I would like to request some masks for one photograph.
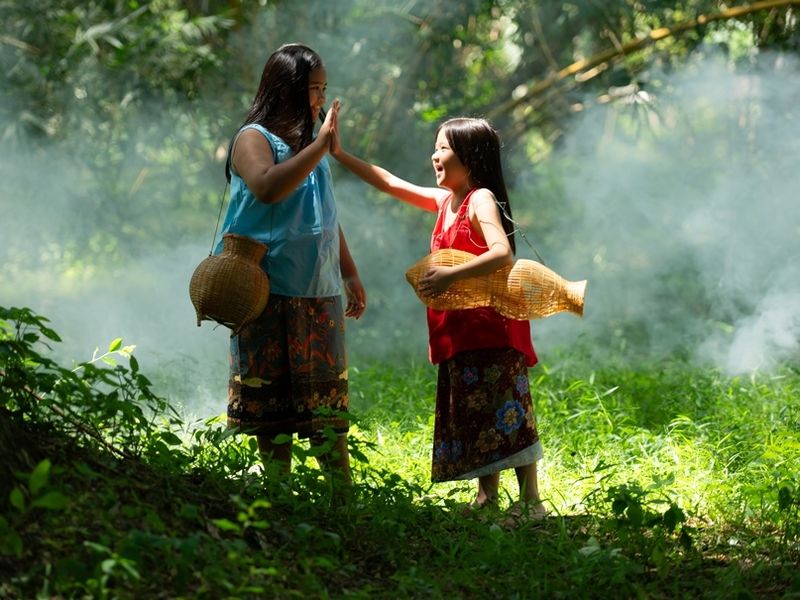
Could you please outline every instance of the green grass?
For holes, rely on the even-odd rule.
[[[539,485],[553,516],[545,522],[504,527],[501,513],[460,514],[459,504],[472,499],[474,482],[432,485],[428,480],[436,370],[428,364],[373,365],[351,370],[355,486],[350,502],[340,503],[304,445],[300,445],[291,482],[263,477],[251,438],[230,437],[218,420],[188,426],[151,392],[137,365],[84,365],[76,372],[62,369],[34,350],[42,340],[42,323],[27,313],[0,314],[0,372],[4,400],[0,410],[0,507],[0,597],[199,598],[372,598],[398,597],[601,598],[800,598],[800,476],[800,374],[788,364],[778,373],[735,378],[679,363],[593,370],[580,360],[536,367],[530,375],[544,454]],[[503,477],[504,504],[516,496],[516,483],[508,473]]]
[[[710,370],[695,370],[677,363],[656,369],[589,371],[569,374],[539,365],[530,373],[540,434],[546,454],[542,467],[542,490],[558,514],[581,512],[584,499],[601,483],[621,483],[635,481],[678,500],[684,508],[716,520],[746,500],[751,503],[754,497],[775,498],[782,478],[791,483],[800,466],[800,407],[797,372],[787,369],[779,374],[730,379]],[[370,454],[370,464],[396,470],[420,486],[427,485],[436,371],[427,365],[402,369],[379,366],[352,374],[353,409],[360,417],[357,435],[377,445],[377,451]],[[509,474],[508,486],[513,487],[513,477]]]

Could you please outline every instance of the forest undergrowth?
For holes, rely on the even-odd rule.
[[[295,470],[290,480],[264,473],[253,438],[232,434],[218,415],[190,423],[176,404],[156,393],[129,346],[118,339],[87,361],[65,367],[49,358],[59,339],[44,317],[24,308],[0,308],[0,598],[378,598],[391,597],[606,598],[800,598],[800,373],[796,365],[738,378],[675,361],[651,366],[590,368],[587,362],[566,359],[531,370],[532,391],[545,454],[539,482],[550,516],[542,521],[508,520],[502,511],[516,496],[516,483],[504,475],[501,509],[463,514],[474,493],[471,482],[431,485],[429,478],[435,372],[430,365],[376,364],[350,370],[354,483],[349,494],[316,467],[316,448],[295,444]]]

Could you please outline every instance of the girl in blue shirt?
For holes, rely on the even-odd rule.
[[[293,433],[318,445],[324,441],[323,429],[330,428],[338,434],[333,448],[319,459],[322,466],[335,469],[349,483],[350,477],[347,431],[348,388],[344,317],[360,318],[366,306],[366,295],[339,224],[327,157],[339,108],[335,101],[315,137],[313,128],[325,104],[327,77],[321,58],[311,48],[298,44],[286,44],[277,49],[266,62],[255,98],[242,126],[231,141],[225,171],[231,186],[231,198],[221,232],[242,234],[267,244],[268,250],[261,264],[270,279],[270,297],[262,316],[231,338],[231,364],[227,412],[229,425],[256,436],[263,459],[277,463],[284,474],[290,472]],[[342,290],[348,302],[343,307]]]

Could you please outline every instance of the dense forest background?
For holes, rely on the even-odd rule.
[[[54,319],[73,358],[118,336],[138,345],[168,380],[193,381],[179,396],[218,397],[225,383],[225,330],[196,329],[186,287],[191,271],[210,247],[223,186],[222,166],[227,142],[243,118],[267,55],[285,41],[303,41],[318,50],[327,63],[331,96],[343,99],[343,137],[349,149],[414,181],[432,183],[429,158],[435,126],[447,116],[488,116],[503,134],[507,177],[520,230],[519,256],[541,259],[568,279],[589,279],[585,319],[560,316],[533,324],[534,339],[544,357],[578,353],[599,360],[680,356],[738,373],[796,356],[799,330],[797,158],[800,85],[796,2],[759,2],[741,5],[701,0],[680,2],[446,1],[176,2],[1,2],[0,60],[3,94],[0,109],[1,206],[0,291],[5,304],[31,306]],[[369,294],[369,312],[348,332],[353,365],[376,358],[425,361],[425,331],[421,308],[403,279],[404,270],[426,252],[430,218],[368,190],[334,165],[341,217]]]
[[[0,597],[75,598],[793,598],[800,597],[800,242],[800,1],[522,0],[152,0],[0,1]],[[589,279],[584,318],[561,314],[531,323],[540,362],[529,374],[545,459],[539,463],[540,491],[550,516],[542,521],[515,514],[516,481],[506,472],[498,508],[475,511],[473,482],[430,483],[436,375],[427,360],[424,312],[402,274],[428,250],[431,216],[381,196],[332,163],[340,217],[369,296],[367,314],[349,325],[352,488],[316,469],[320,448],[297,442],[290,479],[260,461],[255,439],[225,428],[228,329],[206,323],[198,329],[188,294],[189,275],[210,250],[221,199],[226,146],[243,119],[269,53],[288,40],[308,43],[326,60],[330,99],[341,97],[343,141],[348,149],[418,183],[433,184],[429,158],[438,122],[456,115],[487,116],[500,129],[521,257],[540,259],[568,279]]]

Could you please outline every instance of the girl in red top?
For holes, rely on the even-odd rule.
[[[500,470],[514,468],[520,488],[520,501],[511,510],[537,518],[546,514],[538,493],[536,462],[542,457],[529,388],[528,369],[538,362],[531,341],[529,322],[507,319],[491,308],[442,311],[427,309],[431,362],[439,365],[432,465],[433,482],[478,478],[478,488],[473,507],[497,504]],[[431,268],[419,281],[420,292],[429,294],[441,292],[460,279],[489,274],[512,263],[515,250],[513,221],[501,165],[499,136],[489,123],[483,119],[459,118],[446,121],[438,129],[432,161],[438,188],[418,186],[397,177],[382,168],[360,160],[340,148],[338,129],[334,128],[331,154],[360,178],[380,190],[410,204],[438,214],[431,241],[431,252],[445,247],[468,251],[478,256],[464,265]]]

